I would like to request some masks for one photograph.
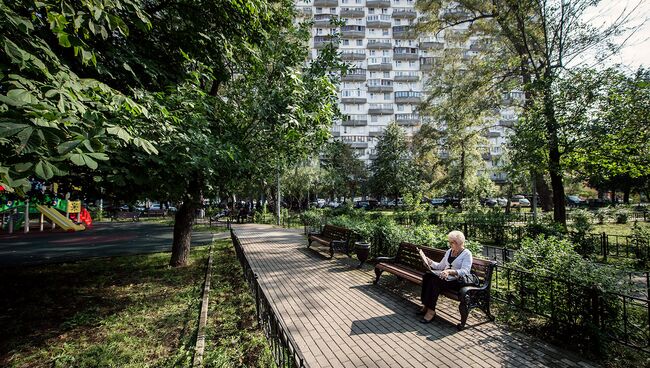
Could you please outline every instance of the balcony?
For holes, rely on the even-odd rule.
[[[444,43],[439,41],[423,41],[419,44],[421,49],[432,50],[440,50],[444,48]]]
[[[391,71],[393,66],[391,62],[381,62],[383,63],[372,64],[368,64],[367,69],[370,71]]]
[[[420,80],[420,76],[418,75],[395,75],[393,79],[395,83],[396,82],[416,82]]]
[[[341,81],[351,82],[352,81],[365,81],[366,79],[366,70],[362,69],[351,69],[349,72],[341,77]]]
[[[312,12],[312,8],[310,7],[297,7],[297,12],[299,16],[311,16]]]
[[[367,45],[367,49],[391,49],[392,47],[391,40],[389,39],[369,39]]]
[[[510,128],[514,127],[515,124],[517,120],[515,119],[502,119],[501,121],[500,119],[499,125],[505,127]]]
[[[440,65],[441,61],[441,59],[437,57],[423,57],[421,58],[420,59],[420,69],[422,70],[429,71],[433,69],[436,66]]]
[[[399,126],[415,126],[420,124],[420,118],[418,114],[396,114],[395,116],[395,120]]]
[[[367,27],[363,26],[351,25],[348,25],[341,27],[341,36],[344,38],[364,38],[366,33],[365,31]]]
[[[340,17],[355,18],[362,18],[365,16],[365,12],[363,8],[341,8],[340,13]]]
[[[417,17],[417,13],[415,9],[409,8],[394,8],[393,10],[392,17],[395,18],[400,18],[413,19]]]
[[[369,132],[369,137],[382,137],[384,135],[383,131],[373,131]]]
[[[340,56],[342,60],[353,61],[359,61],[364,60],[366,59],[366,55],[365,51],[359,51],[361,52],[354,50],[356,51],[345,51],[341,52]]]
[[[367,86],[368,92],[392,92],[393,90],[393,83],[391,80],[385,79],[371,79],[373,80],[368,80],[368,82]]]
[[[391,4],[390,5],[390,0],[367,0],[366,3],[366,7],[371,8],[389,8]]]
[[[406,60],[407,61],[412,60],[414,61],[419,59],[418,50],[417,48],[397,47],[395,47],[393,53],[393,59],[396,60],[402,60],[402,61]]]
[[[390,28],[392,24],[392,20],[390,16],[388,15],[383,14],[379,15],[372,15],[367,17],[366,20],[366,25],[367,27],[376,28]]]
[[[501,137],[501,133],[497,131],[490,131],[485,134],[485,137],[490,138],[496,138]]]
[[[368,114],[373,115],[392,115],[394,112],[393,105],[391,104],[369,104]]]
[[[338,0],[314,0],[313,2],[313,6],[318,7],[337,7],[338,5]]]
[[[341,99],[341,103],[346,104],[363,104],[367,103],[367,98],[363,97],[342,97]]]
[[[346,120],[343,120],[342,123],[343,126],[349,126],[354,127],[367,126],[368,124],[368,120],[366,119],[350,119]]]
[[[415,31],[412,27],[408,26],[395,26],[392,28],[393,32],[393,38],[396,39],[413,39],[417,38],[417,35]]]
[[[368,143],[366,142],[349,142],[348,144],[353,148],[368,148]]]
[[[315,36],[314,39],[314,48],[319,49],[325,48],[326,46],[330,45],[330,44],[335,46],[333,47],[338,47],[338,42],[336,42],[336,39],[332,36]]]
[[[421,92],[413,91],[397,91],[399,92],[395,92],[395,103],[420,103],[421,99]]]
[[[334,14],[316,14],[313,19],[314,19],[314,26],[325,27],[336,27],[336,26],[332,24],[332,20],[338,19],[336,18],[338,17]]]

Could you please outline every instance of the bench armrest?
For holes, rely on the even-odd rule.
[[[378,257],[375,259],[377,263],[382,262],[386,262],[388,263],[395,262],[396,258],[397,257]]]
[[[313,232],[309,232],[308,235],[309,236],[319,236],[323,234],[321,233]]]

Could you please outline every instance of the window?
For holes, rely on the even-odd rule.
[[[357,39],[356,41],[356,45],[359,46],[363,46],[363,40],[361,39]]]
[[[370,50],[370,56],[375,56],[376,52],[376,50]]]
[[[378,121],[378,116],[376,115],[371,115],[371,122],[373,123],[377,123]]]
[[[384,93],[384,100],[390,100],[391,97],[391,93]]]
[[[386,78],[390,78],[390,72],[383,72],[383,77]]]
[[[368,14],[374,14],[375,10],[374,8],[369,8],[368,10]]]
[[[404,105],[400,104],[398,104],[397,107],[397,111],[404,111],[405,107]]]
[[[389,29],[383,29],[382,31],[382,35],[384,36],[388,36],[389,34]]]
[[[349,41],[348,39],[344,39],[343,38],[342,43],[344,46],[348,46],[349,45]]]

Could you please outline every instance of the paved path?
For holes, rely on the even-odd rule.
[[[21,232],[0,235],[0,266],[8,266],[50,263],[100,257],[138,254],[171,251],[173,227],[150,222],[121,222],[111,223],[101,222],[84,231],[71,233],[47,231],[41,232],[35,231],[25,234]],[[193,232],[192,245],[209,244],[212,240],[212,234],[208,232]]]
[[[577,356],[535,339],[516,333],[507,332],[490,322],[486,322],[480,312],[471,314],[466,330],[458,332],[454,326],[458,321],[457,303],[441,298],[441,306],[435,321],[427,325],[420,324],[415,314],[416,306],[408,292],[392,292],[388,289],[410,288],[388,275],[382,276],[381,286],[372,285],[374,274],[370,265],[359,271],[345,256],[330,260],[311,250],[307,250],[305,237],[298,232],[251,224],[235,226],[235,233],[239,238],[252,268],[259,276],[260,285],[276,308],[310,367],[548,367],[594,367],[593,363],[582,360]]]

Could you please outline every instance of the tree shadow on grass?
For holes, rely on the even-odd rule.
[[[204,268],[206,251],[199,249],[192,254],[193,264],[187,267],[174,269],[167,267],[169,253],[129,257],[117,257],[43,266],[6,268],[0,271],[0,296],[0,323],[3,327],[3,338],[0,342],[0,363],[6,362],[11,353],[41,348],[47,345],[49,340],[58,336],[66,339],[78,335],[91,340],[102,338],[91,333],[93,329],[129,308],[137,312],[143,308],[161,311],[184,288],[184,293],[197,293]],[[169,322],[186,320],[187,310],[182,307],[180,311],[175,311],[155,323],[169,326]],[[187,290],[188,286],[197,290]],[[191,304],[186,308],[195,308]]]

